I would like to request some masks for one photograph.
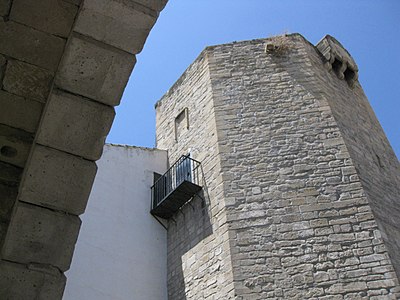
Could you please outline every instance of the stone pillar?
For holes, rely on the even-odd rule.
[[[400,174],[398,161],[372,111],[357,79],[358,68],[349,54],[334,38],[327,36],[315,47],[298,34],[208,47],[157,104],[157,147],[169,150],[170,162],[190,150],[194,158],[202,161],[204,174],[204,194],[196,197],[179,211],[169,224],[168,232],[169,286],[171,299],[363,299],[397,299],[400,295],[400,289],[396,273],[400,248],[397,242],[400,223],[398,219]],[[178,115],[185,107],[188,111],[189,127],[176,138],[175,129]]]
[[[79,215],[84,212],[96,171],[95,161],[100,158],[105,140],[115,115],[114,106],[118,105],[132,69],[136,63],[135,55],[141,50],[149,32],[167,0],[138,0],[132,1],[104,0],[13,0],[5,0],[0,3],[0,192],[1,199],[0,208],[0,289],[2,299],[61,299],[65,283],[63,272],[69,268],[80,225]]]

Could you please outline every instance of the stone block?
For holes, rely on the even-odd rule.
[[[80,5],[82,1],[83,0],[62,0],[65,2],[73,4],[77,6],[81,6]]]
[[[13,60],[9,60],[7,64],[3,84],[4,89],[14,94],[38,100],[38,101],[45,102],[48,96],[50,90],[53,77],[52,73],[47,70],[19,61]]]
[[[1,88],[1,83],[3,79],[5,66],[6,62],[6,58],[2,55],[0,55],[0,86]]]
[[[58,65],[64,50],[65,40],[60,38],[11,21],[5,22],[0,20],[0,40],[2,41],[0,44],[0,53],[4,54],[17,59],[33,64],[51,71],[55,71]]]
[[[0,206],[0,241],[3,241],[6,234],[6,232],[10,219],[13,206],[17,197],[18,190],[18,186],[11,186],[5,185],[0,183],[0,193],[1,197]]]
[[[18,199],[26,202],[67,212],[73,214],[78,215],[84,212],[94,179],[97,168],[95,163],[67,153],[38,145],[36,145],[32,151],[30,162],[26,168],[25,175]]]
[[[337,75],[340,79],[345,79],[350,86],[353,87],[358,78],[358,68],[354,60],[344,47],[337,40],[331,36],[327,35],[316,45],[316,48],[326,59],[325,67],[329,70],[333,69],[333,70]]]
[[[46,264],[59,268],[62,272],[68,270],[70,265],[81,222],[79,217],[28,204],[19,201],[9,226],[2,251],[2,257],[7,260],[27,264],[31,263]]]
[[[11,0],[1,0],[0,3],[0,16],[6,16],[9,12],[9,11]]]
[[[10,186],[17,186],[20,181],[22,170],[21,168],[8,164],[9,163],[0,162],[0,183]]]
[[[164,8],[168,1],[169,0],[134,0],[134,2],[136,2],[140,4],[156,11],[159,12]]]
[[[33,266],[27,266],[10,262],[0,261],[0,288],[2,299],[7,300],[15,300],[38,299],[42,300],[47,299],[61,299],[63,294],[64,286],[65,288],[66,279],[64,275],[56,272],[50,272],[45,269],[39,270]]]
[[[13,206],[17,197],[18,189],[18,187],[5,185],[0,183],[1,202],[0,203],[0,241],[2,241],[6,226],[4,226],[4,224],[8,224]]]
[[[0,123],[32,133],[35,133],[38,124],[40,119],[43,104],[38,102],[14,95],[0,90],[0,107],[2,108],[0,111]]]
[[[112,124],[115,113],[112,107],[91,101],[88,99],[59,91],[53,91],[41,123],[37,136],[37,143],[92,160],[96,160],[100,158],[105,140]]]
[[[157,15],[153,15],[140,11],[138,6],[133,1],[109,0],[85,0],[81,11],[74,27],[74,31],[93,38],[128,52],[135,54],[141,51],[148,35],[156,20]]]
[[[317,43],[316,48],[325,57],[327,61],[333,63],[335,59],[339,59],[341,61],[345,63],[355,71],[358,71],[358,67],[354,60],[346,49],[342,46],[340,42],[330,35],[327,35]]]
[[[0,161],[1,161],[20,167],[24,167],[29,154],[30,149],[33,139],[32,135],[24,131],[20,130],[4,125],[0,125]]]
[[[83,38],[79,38],[75,36],[71,40],[61,64],[56,77],[56,85],[66,90],[112,106],[118,105],[132,70],[136,61],[135,56],[95,41],[89,41]]]
[[[19,23],[21,23],[42,31],[58,36],[67,37],[70,32],[76,15],[78,10],[77,6],[63,1],[45,0],[38,1],[36,0],[14,0],[13,3],[10,14],[10,19]]]
[[[3,241],[10,218],[11,212],[14,204],[17,197],[18,191],[18,184],[22,169],[13,166],[5,163],[0,162],[0,193],[1,197],[0,204],[0,241]]]

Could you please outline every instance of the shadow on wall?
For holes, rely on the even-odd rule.
[[[6,234],[7,229],[10,221],[12,211],[18,191],[18,184],[22,173],[22,169],[18,167],[0,161],[0,193],[1,197],[0,206],[0,247],[4,241]]]
[[[190,250],[195,247],[207,237],[213,233],[211,222],[211,217],[209,209],[209,199],[206,186],[203,186],[203,189],[188,202],[170,220],[168,226],[168,299],[181,300],[186,300],[186,291],[188,288],[185,283],[185,277],[201,281],[208,271],[208,268],[201,268],[201,260],[196,254],[198,253],[189,254]]]

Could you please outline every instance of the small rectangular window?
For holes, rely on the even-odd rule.
[[[188,108],[186,108],[182,110],[175,119],[175,138],[177,142],[184,132],[186,132],[189,128],[189,123]]]

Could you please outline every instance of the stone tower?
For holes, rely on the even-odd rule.
[[[314,46],[298,34],[207,47],[156,105],[156,122],[157,148],[168,150],[171,165],[185,153],[202,163],[202,190],[168,220],[168,279],[169,299],[360,299],[400,299],[400,289],[397,277],[400,273],[400,171],[399,164],[357,80],[358,67],[348,52],[333,37],[327,36]]]

